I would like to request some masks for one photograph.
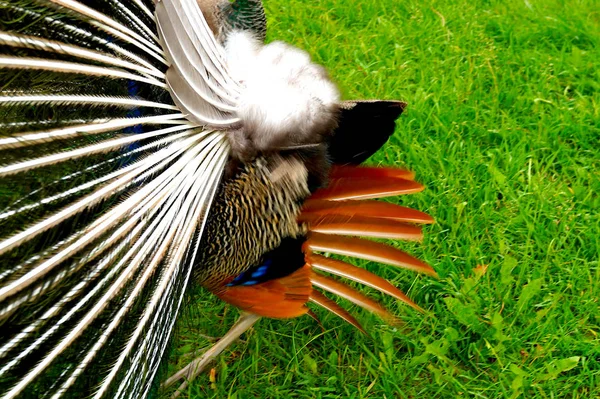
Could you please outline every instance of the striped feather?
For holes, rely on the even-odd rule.
[[[144,397],[149,393],[185,291],[210,206],[230,152],[225,132],[206,130],[172,100],[166,74],[172,58],[162,49],[153,6],[143,0],[107,0],[87,3],[71,0],[24,1],[0,1],[0,126],[0,300],[0,326],[7,332],[0,339],[0,398],[35,397],[70,397],[121,398]],[[208,107],[220,104],[215,120],[235,110],[235,101],[224,102],[211,92],[204,98]],[[215,56],[216,41],[210,31],[203,30],[200,50]],[[205,75],[209,81],[223,81],[224,66],[214,69],[212,57],[195,67],[214,70],[219,76]],[[235,85],[221,88],[222,98],[236,99]]]
[[[403,268],[437,277],[436,273],[429,265],[390,245],[349,236],[359,236],[399,240],[422,240],[421,228],[413,224],[431,224],[434,220],[428,215],[412,209],[389,203],[380,202],[373,199],[396,194],[407,194],[424,189],[421,185],[413,181],[414,173],[400,169],[347,166],[333,166],[329,185],[316,191],[305,202],[297,221],[305,224],[309,232],[304,248],[306,263],[314,270],[310,280],[314,287],[347,300],[393,323],[398,321],[389,311],[376,302],[343,282],[322,274],[344,278],[375,289],[405,303],[418,311],[424,311],[406,295],[388,281],[366,270],[340,260],[319,255],[315,252],[359,258]],[[349,312],[317,290],[313,290],[309,301],[335,314],[364,332],[363,328]],[[406,189],[407,183],[418,190]],[[375,183],[369,187],[366,180],[371,180]],[[365,196],[372,199],[364,200]]]
[[[174,100],[182,111],[192,120],[201,125],[216,127],[232,127],[241,121],[233,114],[240,90],[239,84],[232,79],[225,64],[224,49],[214,38],[197,2],[193,0],[163,0],[157,4],[156,12],[159,32],[168,57],[172,64],[167,73],[167,81]]]

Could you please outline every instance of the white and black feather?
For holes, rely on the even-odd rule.
[[[0,1],[0,199],[0,354],[0,398],[61,397],[143,398],[150,390],[186,288],[204,219],[230,153],[225,133],[208,129],[190,120],[170,97],[166,73],[169,63],[158,36],[152,4],[139,0],[110,0],[91,2],[59,0],[39,1]]]

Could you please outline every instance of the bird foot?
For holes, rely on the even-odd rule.
[[[167,379],[162,385],[163,388],[168,388],[178,381],[183,379],[183,381],[177,390],[172,394],[171,399],[177,398],[190,382],[206,369],[209,364],[234,342],[256,322],[260,319],[260,316],[249,313],[242,313],[236,322],[226,334],[211,347],[202,354],[179,371]]]

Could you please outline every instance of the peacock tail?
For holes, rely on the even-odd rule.
[[[395,248],[348,235],[415,240],[422,236],[418,223],[432,223],[430,216],[373,199],[417,192],[423,189],[407,171],[355,167],[386,142],[405,104],[391,101],[343,102],[323,68],[312,63],[308,54],[281,43],[262,45],[267,25],[260,0],[219,1],[197,0],[0,0],[0,375],[0,398],[144,398],[150,393],[189,282],[197,283],[242,310],[269,317],[294,317],[307,313],[309,303],[324,307],[361,329],[355,318],[322,291],[336,294],[391,320],[393,316],[379,304],[328,275],[339,276],[366,284],[419,309],[411,300],[385,280],[365,270],[318,254],[324,252],[361,257],[434,275],[432,268]],[[369,140],[357,146],[366,126],[374,130]]]
[[[171,99],[166,74],[169,62],[160,42],[153,3],[136,0],[92,2],[58,1],[1,2],[1,132],[0,265],[0,321],[3,331],[0,349],[1,397],[103,397],[146,397],[170,334],[198,247],[196,237],[201,234],[208,210],[228,156],[229,145],[223,133],[189,121]],[[184,2],[188,8],[196,4]]]

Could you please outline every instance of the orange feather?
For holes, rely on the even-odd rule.
[[[411,223],[415,223],[430,224],[434,223],[434,219],[425,213],[413,209],[390,203],[373,200],[359,200],[333,201],[319,200],[310,198],[303,204],[302,213],[299,218],[300,222],[308,221],[316,215],[330,214],[345,215],[358,215],[367,217],[391,219]]]
[[[262,316],[274,318],[291,318],[303,315],[309,311],[306,305],[312,292],[311,273],[310,267],[306,265],[287,276],[250,286],[225,286],[220,290],[213,292],[221,299],[243,310]]]
[[[346,321],[355,327],[366,335],[368,335],[357,320],[347,311],[334,301],[328,298],[317,290],[313,290],[310,297],[310,301],[333,313],[339,317]]]
[[[350,301],[355,304],[367,310],[377,314],[381,317],[395,324],[397,320],[390,312],[377,302],[345,284],[323,275],[316,273],[312,273],[311,280],[313,285],[319,288],[332,293]]]
[[[368,260],[405,268],[437,277],[437,273],[427,264],[391,246],[385,244],[353,237],[340,237],[317,233],[310,233],[308,239],[304,245],[313,251],[322,252],[331,252],[339,255],[355,257]]]
[[[387,294],[407,304],[417,310],[423,313],[423,309],[421,308],[411,300],[401,291],[386,280],[366,270],[347,263],[342,261],[324,257],[316,254],[310,254],[308,257],[308,264],[315,269],[337,275],[360,283],[378,290],[383,293]]]
[[[424,186],[414,181],[401,178],[385,176],[375,176],[363,178],[345,177],[331,179],[327,187],[318,190],[312,194],[311,199],[331,200],[368,199],[379,198],[419,192],[423,190]]]
[[[419,241],[423,239],[421,228],[416,226],[390,219],[381,219],[356,215],[325,215],[317,217],[310,221],[309,226],[310,231],[327,234],[352,235],[380,238],[399,239],[404,240]]]

